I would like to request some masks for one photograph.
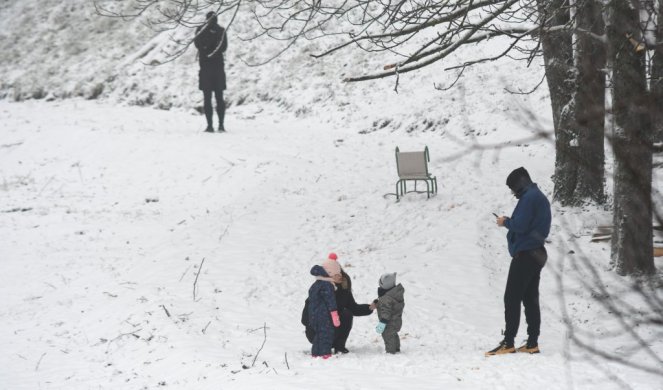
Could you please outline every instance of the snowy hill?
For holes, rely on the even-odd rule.
[[[167,40],[134,23],[96,17],[88,2],[43,0],[0,4],[3,84],[0,105],[0,231],[5,243],[1,248],[0,304],[0,384],[6,389],[160,389],[337,389],[514,389],[659,389],[662,375],[596,357],[570,340],[572,336],[630,362],[656,368],[663,349],[660,327],[653,323],[633,330],[650,350],[637,343],[591,287],[597,281],[646,316],[647,304],[609,266],[609,243],[589,243],[592,228],[611,219],[609,212],[598,208],[564,209],[553,204],[553,227],[548,245],[550,259],[541,276],[542,327],[541,354],[485,358],[483,353],[497,344],[504,324],[502,296],[509,264],[504,230],[496,227],[491,213],[509,214],[516,203],[503,182],[513,168],[525,165],[544,193],[551,197],[554,147],[549,141],[530,137],[540,128],[548,129],[549,108],[545,89],[529,95],[510,95],[503,90],[535,86],[542,74],[519,63],[495,62],[471,69],[456,87],[444,93],[432,87],[454,79],[437,66],[402,77],[398,95],[393,92],[393,79],[355,85],[339,83],[341,68],[360,69],[380,62],[354,53],[314,62],[305,51],[295,51],[266,67],[248,68],[238,58],[256,48],[246,45],[229,46],[228,134],[203,134],[194,52],[190,51],[176,61],[156,67],[142,65],[156,58]],[[376,316],[357,318],[348,345],[350,354],[314,361],[299,321],[306,292],[313,280],[308,271],[333,250],[353,280],[354,297],[362,304],[375,298],[379,274],[395,270],[406,289],[401,354],[388,357],[375,330]],[[409,194],[396,203],[394,149],[419,150],[426,144],[431,150],[431,171],[438,176],[440,193],[428,200],[422,194]],[[526,333],[523,318],[517,342]],[[526,115],[534,111],[541,124]]]
[[[584,247],[610,289],[626,288],[607,267],[608,244],[589,244],[589,231],[605,213],[598,210],[576,214],[556,208],[550,252],[552,257],[542,276],[542,354],[484,358],[482,353],[497,342],[502,324],[502,295],[508,264],[503,231],[494,226],[490,211],[507,212],[515,203],[503,183],[505,172],[517,164],[525,164],[548,195],[551,145],[543,141],[511,149],[498,159],[492,153],[445,161],[443,155],[461,149],[449,138],[425,133],[404,137],[395,133],[358,134],[356,129],[322,127],[314,120],[297,120],[276,110],[255,113],[249,106],[234,112],[234,132],[218,136],[192,131],[188,114],[77,101],[1,103],[3,197],[2,224],[4,270],[0,280],[3,301],[0,340],[5,389],[61,388],[74,389],[101,388],[303,388],[505,388],[620,388],[625,383],[636,389],[658,388],[660,377],[592,358],[568,342],[566,320],[610,349],[620,352],[629,338],[608,338],[619,326],[579,283],[590,274],[574,268],[574,257],[564,254],[577,243]],[[332,250],[339,252],[341,263],[353,278],[355,298],[362,303],[374,299],[379,274],[395,270],[406,289],[402,355],[387,356],[374,329],[377,317],[357,318],[348,346],[352,353],[325,361],[310,359],[299,317],[311,278],[307,271]],[[424,195],[409,194],[399,203],[390,195],[394,184],[393,146],[414,150],[426,143],[432,151],[431,170],[438,175],[441,193],[427,201]],[[641,330],[656,351],[662,350],[656,327]]]
[[[434,85],[449,86],[455,79],[456,71],[442,72],[443,67],[460,64],[461,60],[499,51],[502,46],[498,43],[469,47],[459,55],[450,56],[447,62],[417,72],[400,75],[399,92],[394,94],[395,78],[361,83],[342,83],[342,78],[376,71],[397,58],[388,53],[377,54],[354,50],[344,50],[335,55],[316,60],[309,54],[322,52],[326,42],[305,41],[275,60],[259,67],[246,65],[263,61],[281,48],[281,42],[243,41],[252,34],[249,13],[240,13],[229,31],[229,48],[226,54],[227,91],[225,97],[230,106],[269,103],[300,117],[315,116],[319,121],[355,126],[366,132],[382,128],[399,131],[463,129],[467,133],[499,130],[499,120],[492,118],[476,123],[471,120],[476,112],[469,107],[468,101],[481,108],[480,117],[499,116],[524,102],[545,121],[550,117],[545,88],[528,98],[503,93],[505,88],[515,91],[532,89],[542,76],[540,65],[533,65],[528,72],[525,62],[490,63],[467,71],[456,87],[446,92],[434,90]],[[198,66],[193,46],[171,63],[168,54],[179,48],[172,43],[171,35],[183,42],[192,39],[193,31],[186,29],[156,33],[137,20],[127,21],[98,15],[91,1],[77,0],[62,2],[55,0],[8,2],[0,6],[0,48],[5,54],[0,59],[0,71],[4,76],[0,86],[0,96],[10,101],[20,101],[33,98],[50,100],[77,97],[169,109],[173,107],[201,111],[202,95],[197,88]],[[230,17],[221,17],[220,24],[228,23]]]

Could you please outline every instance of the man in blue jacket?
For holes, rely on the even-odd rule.
[[[486,356],[518,352],[539,353],[538,340],[541,322],[539,300],[539,287],[540,273],[547,259],[547,253],[544,247],[545,241],[550,231],[551,221],[551,214],[550,203],[546,197],[532,181],[526,169],[521,167],[509,173],[506,183],[518,201],[511,217],[501,216],[496,219],[497,226],[508,228],[507,239],[509,252],[512,258],[509,271],[504,297],[506,327],[503,341],[495,348],[490,351],[486,352]],[[527,343],[515,350],[514,340],[518,330],[520,319],[521,301],[525,309],[528,338]]]

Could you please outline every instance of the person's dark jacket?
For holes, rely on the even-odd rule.
[[[404,287],[400,283],[388,290],[378,288],[378,294],[379,298],[377,303],[378,317],[379,321],[387,325],[388,331],[399,332],[402,326],[402,316],[404,308]]]
[[[508,230],[507,237],[509,254],[515,258],[519,252],[542,248],[550,231],[551,221],[551,213],[550,204],[548,200],[535,183],[530,183],[517,193],[519,200],[510,218],[505,219],[504,225]]]
[[[369,304],[357,304],[353,296],[351,286],[351,279],[343,270],[342,272],[343,280],[341,284],[336,285],[337,289],[335,294],[339,313],[347,309],[351,312],[353,316],[366,316],[372,314],[373,311],[370,309]]]
[[[224,67],[224,54],[228,46],[226,30],[217,24],[215,18],[206,25],[198,27],[194,41],[194,45],[199,51],[199,63],[200,67],[199,80],[199,89],[203,90],[226,89],[226,81]]]

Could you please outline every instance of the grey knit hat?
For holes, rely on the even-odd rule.
[[[391,289],[392,288],[396,285],[396,277],[397,273],[395,272],[393,273],[386,273],[381,276],[379,280],[379,285],[382,289],[387,290]]]

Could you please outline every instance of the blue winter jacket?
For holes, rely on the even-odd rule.
[[[550,204],[548,200],[535,183],[531,183],[524,190],[510,218],[506,219],[504,225],[508,230],[507,237],[509,253],[513,258],[519,252],[540,248],[544,246],[544,243],[550,231],[551,221],[551,213]]]
[[[317,330],[321,327],[329,328],[329,332],[333,330],[330,312],[338,310],[335,297],[334,287],[331,282],[322,280],[316,280],[309,289],[308,303],[309,313],[309,322],[313,328]],[[328,275],[322,266],[316,264],[310,271],[313,276],[317,276],[328,277]]]

